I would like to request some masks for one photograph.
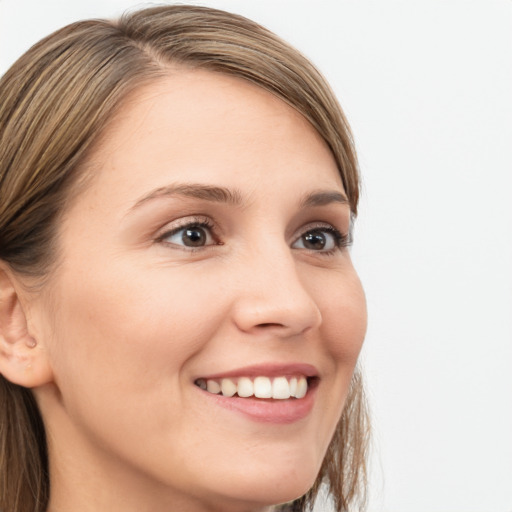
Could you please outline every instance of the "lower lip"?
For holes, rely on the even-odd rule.
[[[248,417],[254,421],[265,423],[284,424],[288,424],[296,422],[308,416],[313,407],[317,387],[309,388],[305,397],[298,399],[292,398],[283,400],[269,399],[260,399],[253,397],[247,398],[243,398],[236,396],[228,397],[218,394],[213,394],[197,388],[204,396],[223,408],[240,413]]]

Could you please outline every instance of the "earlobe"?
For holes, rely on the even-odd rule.
[[[0,372],[6,379],[15,384],[29,388],[38,387],[51,381],[52,374],[46,350],[29,332],[26,315],[18,292],[15,285],[15,279],[9,271],[4,266],[0,264]]]

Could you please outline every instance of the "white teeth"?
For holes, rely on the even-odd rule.
[[[290,386],[287,379],[284,377],[278,377],[273,380],[272,387],[272,398],[277,399],[286,399],[290,398]]]
[[[213,380],[208,380],[207,383],[207,391],[214,394],[218,394],[221,390],[221,388],[220,384]]]
[[[308,386],[307,378],[303,376],[288,378],[283,376],[279,377],[271,378],[263,376],[259,376],[253,379],[246,377],[239,377],[238,379],[224,378],[218,381],[212,380],[198,379],[195,384],[202,389],[214,394],[221,394],[227,397],[232,397],[237,394],[240,397],[246,398],[253,396],[257,398],[283,400],[288,399],[293,397],[299,399],[303,398],[307,394]]]
[[[234,396],[237,392],[237,385],[230,379],[224,378],[226,379],[222,379],[221,384],[221,389],[223,396],[227,396],[228,397]]]
[[[297,378],[293,377],[295,378],[290,379],[290,395],[295,397],[296,396],[297,386]]]
[[[302,377],[298,380],[297,385],[297,390],[295,395],[298,399],[302,398],[306,395],[307,391],[307,381],[305,377]]]
[[[249,397],[253,395],[254,393],[254,387],[252,382],[250,378],[244,377],[243,377],[238,380],[238,396],[243,397]]]
[[[258,398],[272,398],[272,383],[268,377],[256,377],[254,380],[254,395]]]

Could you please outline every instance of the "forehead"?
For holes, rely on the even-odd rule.
[[[283,101],[270,93],[242,79],[212,72],[195,70],[173,70],[167,76],[139,90],[126,101],[107,131],[92,160],[100,181],[108,182],[109,186],[140,188],[164,186],[169,182],[188,181],[237,186],[282,186],[282,181],[294,178],[315,183],[318,188],[335,186],[342,191],[341,179],[334,160],[326,144],[305,118]]]

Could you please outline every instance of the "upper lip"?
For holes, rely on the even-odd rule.
[[[252,365],[213,374],[200,376],[200,378],[207,380],[216,380],[224,378],[243,377],[250,377],[265,376],[269,377],[294,376],[318,377],[318,371],[313,365],[305,363],[265,363],[261,364]]]

